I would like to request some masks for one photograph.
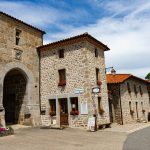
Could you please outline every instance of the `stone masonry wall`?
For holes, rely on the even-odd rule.
[[[28,99],[25,101],[28,101],[28,105],[30,105],[30,111],[32,111],[34,117],[34,115],[40,116],[39,115],[39,59],[38,54],[36,48],[37,47],[42,45],[42,38],[43,36],[41,32],[26,25],[9,17],[2,14],[0,14],[0,88],[3,89],[3,84],[4,76],[7,74],[6,70],[9,71],[8,66],[14,67],[12,66],[18,66],[21,71],[25,73],[24,74],[27,79],[30,86],[28,90],[32,90],[29,97],[28,93],[26,93]],[[18,45],[15,44],[16,33],[16,29],[17,29],[21,30],[20,39],[20,44]],[[21,55],[20,59],[16,58],[16,52],[20,52],[22,54]],[[3,90],[1,90],[0,94],[1,98],[3,97]],[[4,100],[0,98],[0,105],[2,105],[3,101]],[[30,74],[30,75],[23,69],[26,68]],[[31,80],[30,76],[34,77]],[[16,64],[20,64],[21,65],[16,65]]]
[[[138,119],[142,121],[143,120],[147,121],[147,117],[149,110],[149,98],[146,83],[135,79],[131,79],[131,78],[122,84],[121,85],[121,100],[122,106],[123,118],[123,122],[124,124],[134,122]],[[131,89],[131,94],[128,93],[127,86],[127,81],[130,85]],[[133,115],[130,114],[130,111],[129,102],[131,102],[131,106],[134,111]],[[136,85],[137,91],[137,97],[134,91],[134,84]],[[141,85],[142,91],[143,92],[142,97],[139,90],[139,86]],[[142,109],[146,110],[145,111],[143,114]],[[137,111],[136,110],[136,101],[137,103]],[[139,117],[137,119],[137,113]],[[142,102],[143,104],[143,109],[142,106]]]
[[[79,116],[74,117],[70,116],[69,126],[74,127],[81,127],[79,122],[83,122],[82,123],[83,126],[87,126],[87,123],[88,117],[93,115],[93,107],[92,94],[91,94],[93,85],[94,86],[96,86],[96,74],[95,67],[101,68],[100,69],[100,76],[102,83],[101,93],[100,96],[102,97],[102,101],[104,106],[104,110],[106,108],[106,112],[103,116],[98,115],[98,122],[102,124],[103,123],[109,122],[108,115],[107,111],[108,111],[107,103],[108,105],[107,91],[105,75],[104,70],[105,65],[104,64],[104,54],[103,50],[99,50],[99,58],[94,58],[95,56],[94,50],[95,50],[94,46],[90,44],[87,42],[83,42],[81,41],[80,43],[76,43],[71,45],[61,47],[53,49],[48,49],[44,51],[41,51],[41,65],[40,69],[41,75],[41,105],[46,105],[46,107],[49,107],[48,100],[54,97],[61,95],[67,95],[67,97],[73,95],[75,96],[74,92],[75,88],[82,88],[84,89],[84,93],[79,95],[75,95],[78,97],[79,101],[79,111],[80,109],[80,103],[87,102],[88,104],[88,115],[81,115],[79,112]],[[59,68],[60,69],[66,69],[66,83],[67,81],[65,88],[58,87],[59,78],[58,73]],[[65,51],[64,58],[59,58],[58,55],[58,50],[61,49],[65,49]],[[96,103],[97,105],[97,99],[95,99]],[[48,110],[46,113],[48,114]]]
[[[122,119],[121,106],[120,99],[121,101],[120,96],[120,85],[118,84],[108,84],[108,91],[111,91],[112,98],[110,99],[110,103],[112,103],[111,107],[114,107],[111,109],[115,111],[110,112],[113,114],[111,114],[113,117],[113,122],[115,122],[119,124],[122,124]]]

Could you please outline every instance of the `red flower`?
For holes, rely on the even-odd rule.
[[[66,85],[66,80],[61,80],[58,84],[58,86],[62,86]]]

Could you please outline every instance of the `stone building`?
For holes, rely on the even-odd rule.
[[[110,118],[111,122],[116,122],[120,124],[125,124],[134,122],[139,121],[147,121],[147,117],[149,110],[149,99],[147,87],[147,81],[146,81],[143,79],[137,77],[130,74],[118,74],[114,75],[110,74],[107,74],[107,83],[109,94],[109,102],[110,114]]]
[[[86,127],[87,125],[88,117],[93,116],[93,114],[97,114],[97,124],[105,124],[110,122],[109,117],[108,99],[106,79],[105,70],[105,61],[104,52],[110,49],[105,45],[97,40],[87,33],[81,35],[73,37],[63,40],[52,43],[39,47],[40,59],[40,83],[41,101],[41,105],[42,113],[51,116],[51,124],[62,125],[69,125],[69,127]],[[98,95],[98,97],[94,97],[92,93],[92,88],[96,86],[101,86],[101,91]]]
[[[7,14],[0,12],[0,116],[1,124],[5,122],[5,120],[7,124],[14,124],[18,123],[25,124],[31,124],[31,123],[35,125],[39,123],[40,116],[39,101],[39,60],[38,53],[36,47],[43,45],[43,36],[44,32]]]

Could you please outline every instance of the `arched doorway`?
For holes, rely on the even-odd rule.
[[[6,124],[15,124],[19,123],[19,119],[20,115],[23,110],[23,105],[25,102],[25,97],[27,82],[26,76],[25,75],[21,70],[17,69],[11,69],[6,75],[4,79],[3,88],[3,105],[5,109],[5,120]]]

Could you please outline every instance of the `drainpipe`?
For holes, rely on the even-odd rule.
[[[119,92],[120,104],[121,112],[121,116],[122,126],[123,124],[123,116],[122,109],[121,96],[120,87],[120,83],[119,85]]]
[[[39,105],[40,109],[39,107],[40,111],[40,116],[41,114],[41,94],[40,90],[41,84],[41,69],[40,71],[41,67],[41,63],[40,65],[41,59],[41,55],[40,57],[41,53],[40,55],[40,50],[38,50],[39,64]]]

